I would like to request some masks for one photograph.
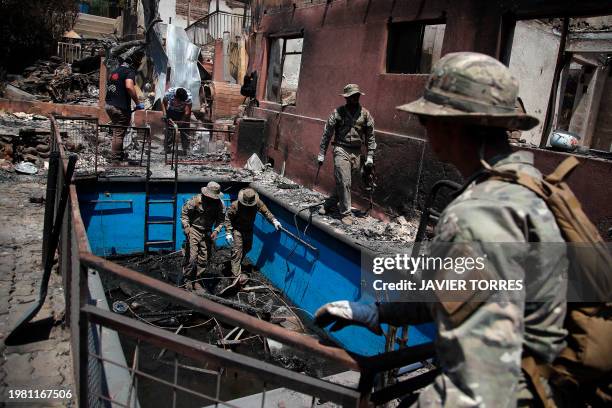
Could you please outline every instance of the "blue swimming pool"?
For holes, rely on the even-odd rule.
[[[305,239],[319,250],[314,251],[301,244],[286,233],[276,231],[262,216],[258,216],[255,224],[253,248],[247,256],[260,271],[299,308],[311,315],[324,303],[339,299],[361,300],[360,248],[315,225],[309,225]],[[145,201],[144,183],[139,180],[99,180],[79,182],[77,186],[81,213],[87,232],[92,252],[100,256],[135,254],[144,252],[144,223]],[[332,338],[345,348],[358,354],[371,355],[383,352],[385,341],[384,336],[377,336],[363,328],[350,327],[331,334]],[[185,238],[180,225],[180,211],[183,204],[196,193],[207,180],[180,182],[179,187],[177,213],[177,238],[174,250],[179,250]],[[275,215],[289,231],[298,235],[293,212],[265,194],[259,194]],[[432,341],[435,330],[431,324],[410,327],[408,345],[412,346]],[[159,181],[150,183],[151,199],[162,200],[172,198],[173,183]],[[150,218],[161,221],[172,219],[172,204],[160,204],[150,208]],[[172,225],[158,224],[149,227],[150,240],[166,240],[172,235]],[[227,206],[245,184],[233,182],[220,182]],[[297,217],[298,228],[303,231],[307,224],[305,220]],[[218,246],[228,245],[221,233],[217,241]],[[375,301],[366,298],[360,301]]]

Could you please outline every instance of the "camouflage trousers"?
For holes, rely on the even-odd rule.
[[[186,265],[187,267],[186,278],[191,279],[196,279],[201,278],[206,271],[211,250],[212,242],[210,235],[210,232],[203,232],[191,226],[186,251],[188,255]]]
[[[123,159],[123,143],[127,129],[124,127],[130,126],[131,122],[131,114],[129,111],[125,111],[111,105],[106,105],[106,111],[111,120],[112,125],[120,126],[112,129],[113,134],[111,144],[111,155],[110,159],[113,161],[118,161]]]
[[[253,232],[244,232],[233,230],[233,234],[234,242],[232,247],[231,256],[231,268],[233,276],[239,276],[241,272],[241,265],[243,260],[247,253],[251,250],[252,246],[253,238]]]
[[[334,176],[336,185],[335,190],[325,202],[324,207],[329,209],[337,205],[340,213],[343,215],[349,215],[351,212],[351,192],[352,176],[360,167],[360,158],[361,148],[351,148],[335,146],[333,151],[334,165]]]

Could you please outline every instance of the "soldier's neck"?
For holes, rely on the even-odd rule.
[[[473,146],[476,148],[471,150],[470,154],[465,155],[462,160],[458,161],[455,165],[462,175],[466,179],[482,169],[481,159],[483,159],[487,162],[490,162],[494,158],[501,156],[506,156],[512,153],[510,146],[506,144],[500,145],[485,145],[483,150],[481,146]]]
[[[358,103],[356,104],[346,104],[346,107],[348,111],[352,114],[356,113],[360,107],[360,104]]]

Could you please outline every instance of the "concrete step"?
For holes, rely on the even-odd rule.
[[[116,19],[93,15],[81,13],[79,13],[78,18],[78,20],[85,21],[95,22],[109,24],[113,24],[114,26],[115,20]]]
[[[84,38],[96,38],[98,39],[110,36],[115,32],[115,19],[80,13],[73,29],[76,32]]]
[[[74,27],[74,30],[78,32],[77,30],[80,29],[85,29],[93,31],[106,32],[108,32],[114,30],[114,24],[112,25],[96,23],[84,22],[80,22],[78,20]]]

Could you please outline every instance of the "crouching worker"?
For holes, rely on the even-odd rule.
[[[188,127],[192,111],[192,100],[191,93],[187,89],[180,87],[174,87],[169,89],[168,89],[162,101],[162,111],[165,118],[173,121],[177,124],[179,128],[186,128]],[[187,152],[189,147],[189,143],[187,135],[184,131],[180,131],[181,143],[184,152]],[[166,138],[166,151],[169,152],[174,142],[174,134],[168,134],[173,136]]]
[[[185,274],[187,279],[193,280],[193,290],[204,290],[199,280],[206,271],[211,251],[212,243],[223,226],[224,214],[224,207],[221,197],[220,185],[212,180],[207,185],[201,189],[201,194],[196,195],[183,205],[181,215],[181,221],[183,229],[187,239],[186,261],[187,269]]]
[[[240,277],[240,281],[246,280],[246,276],[241,276],[241,265],[244,258],[252,247],[253,231],[256,216],[259,211],[270,223],[272,223],[277,231],[282,227],[280,223],[261,200],[255,190],[251,188],[241,189],[238,195],[238,200],[234,201],[228,210],[225,217],[226,238],[229,244],[233,244],[231,255],[231,264],[232,274],[236,277]]]

